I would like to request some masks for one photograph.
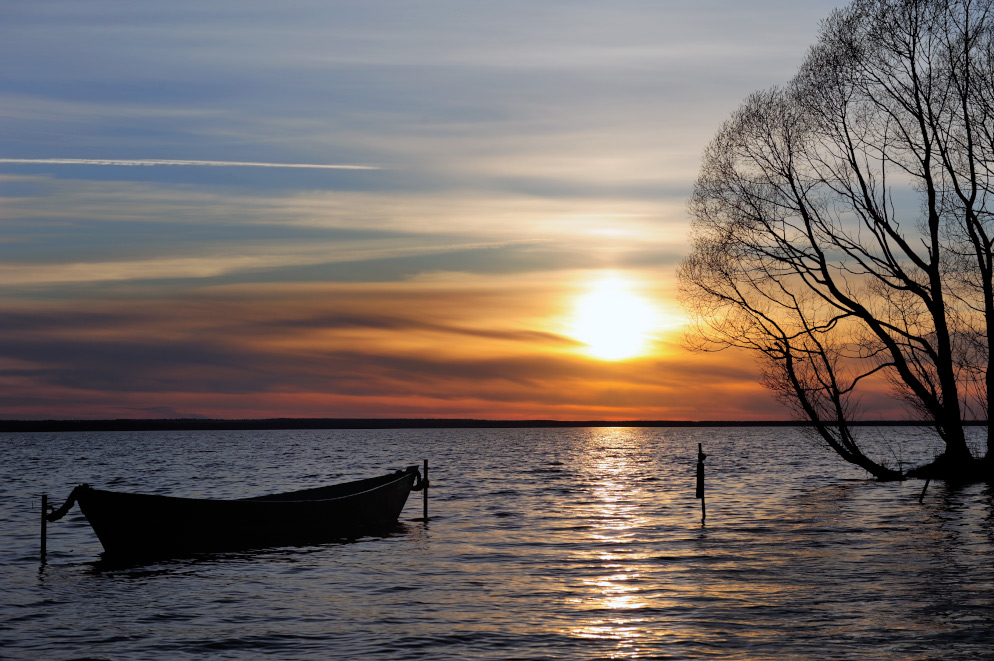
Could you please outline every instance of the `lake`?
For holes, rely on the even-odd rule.
[[[878,484],[793,427],[581,428],[138,432],[1,434],[3,458],[0,484],[0,657],[16,659],[295,658],[454,659],[800,658],[871,659],[992,658],[994,647],[994,493],[988,485],[956,487],[933,482],[920,504],[921,481]],[[395,532],[352,542],[172,560],[131,567],[111,567],[100,561],[101,546],[78,509],[49,527],[47,564],[38,559],[40,493],[59,506],[74,485],[202,497],[244,497],[375,475],[421,462],[430,461],[429,523],[421,523],[421,494],[412,494]],[[883,427],[863,430],[896,463],[911,465],[937,451],[921,428]],[[707,452],[707,521],[702,527],[700,501],[694,498],[697,443]]]

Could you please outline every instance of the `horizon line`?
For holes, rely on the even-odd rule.
[[[400,429],[513,428],[628,427],[718,427],[741,426],[758,427],[813,426],[810,421],[787,420],[583,420],[521,419],[495,420],[467,418],[256,418],[229,419],[215,418],[119,418],[115,419],[62,419],[32,420],[0,419],[0,432],[107,431],[149,431],[324,429]],[[848,423],[853,426],[930,426],[931,422],[914,420],[862,420]],[[969,426],[980,426],[989,424],[987,420],[974,420],[963,423]]]

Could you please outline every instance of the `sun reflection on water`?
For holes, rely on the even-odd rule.
[[[610,640],[615,641],[617,658],[637,654],[641,641],[646,637],[650,623],[643,613],[650,607],[651,586],[647,585],[645,566],[652,556],[641,544],[642,532],[651,527],[653,523],[646,508],[645,486],[646,468],[645,450],[640,443],[643,439],[631,429],[607,429],[591,430],[591,440],[583,467],[589,490],[586,505],[591,526],[585,530],[586,538],[579,546],[585,550],[579,560],[586,565],[586,573],[569,602],[572,610],[587,614],[585,620],[570,627],[567,632],[571,636],[586,639]]]

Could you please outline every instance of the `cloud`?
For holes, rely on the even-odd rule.
[[[683,203],[588,197],[576,200],[493,192],[440,194],[409,191],[386,193],[314,190],[279,194],[269,191],[111,181],[63,180],[48,176],[0,178],[0,221],[4,228],[0,249],[0,283],[10,295],[49,295],[64,285],[133,283],[148,288],[172,279],[174,288],[195,288],[218,283],[312,282],[405,280],[431,272],[490,274],[558,272],[583,269],[629,268],[670,270],[685,246]]]
[[[391,261],[416,257],[425,269],[434,260],[448,253],[473,253],[517,246],[526,246],[533,242],[523,241],[420,246],[416,245],[388,246],[365,242],[313,242],[308,246],[297,245],[286,248],[266,246],[237,254],[208,254],[196,257],[168,257],[130,260],[28,264],[0,264],[0,285],[11,287],[21,286],[36,287],[45,285],[130,280],[135,281],[215,278],[241,273],[290,269],[297,274],[305,267]],[[270,273],[267,277],[278,279],[278,274]]]
[[[136,4],[123,14],[117,1],[57,2],[53,12],[49,3],[20,3],[7,13],[0,57],[19,65],[0,70],[0,102],[5,130],[0,138],[0,180],[0,377],[0,415],[115,417],[166,411],[171,415],[252,416],[391,415],[509,417],[724,417],[762,416],[777,405],[757,387],[749,364],[661,350],[657,360],[609,365],[585,357],[554,323],[590,272],[611,267],[651,283],[655,297],[671,298],[673,262],[686,250],[686,203],[700,151],[719,124],[749,91],[787,80],[834,2],[702,0],[695,4],[641,0],[467,3],[460,0],[249,3],[230,0]]]
[[[112,166],[197,166],[220,167],[251,167],[274,168],[315,169],[350,170],[379,170],[377,166],[362,165],[281,163],[226,161],[190,160],[155,159],[94,159],[72,158],[0,158],[0,163],[17,164],[91,165]]]
[[[0,404],[0,415],[7,417],[41,415],[126,417],[157,405],[188,415],[247,417],[293,415],[314,417],[372,415],[568,418],[704,418],[697,406],[703,397],[715,403],[705,415],[721,418],[776,416],[777,403],[762,393],[746,361],[731,367],[715,357],[666,352],[634,363],[607,363],[587,358],[575,341],[563,335],[548,314],[563,297],[555,282],[531,282],[523,276],[512,281],[453,277],[424,279],[405,283],[218,287],[178,299],[43,301],[7,306],[6,323],[0,330],[0,386],[17,395]]]
[[[97,1],[81,14],[70,2],[54,13],[28,8],[10,31],[19,38],[1,46],[25,64],[0,75],[0,105],[16,108],[0,152],[25,156],[114,154],[113,163],[148,162],[131,156],[224,157],[223,163],[321,163],[329,152],[346,164],[380,163],[405,173],[404,185],[435,188],[506,187],[548,197],[589,195],[589,191],[645,196],[685,184],[701,148],[727,113],[751,90],[786,79],[804,52],[831,3],[775,1],[745,5],[727,0],[710,0],[690,6],[643,2],[500,3],[466,9],[462,2],[432,1],[412,7],[374,2],[315,3],[274,11],[232,2],[170,4],[169,10],[142,6],[122,18],[115,3]],[[218,169],[210,177],[231,176]]]

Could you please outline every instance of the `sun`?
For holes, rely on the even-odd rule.
[[[649,300],[632,291],[633,285],[623,278],[616,276],[607,276],[593,283],[588,292],[576,300],[570,335],[587,346],[587,354],[602,360],[615,361],[632,358],[645,353],[651,334],[659,326],[659,314]]]

